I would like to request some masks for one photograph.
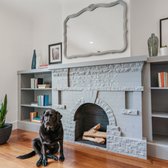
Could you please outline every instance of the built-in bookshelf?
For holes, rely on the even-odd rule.
[[[163,56],[165,57],[159,56],[161,57],[153,57],[149,59],[150,64],[151,90],[151,103],[152,123],[152,130],[153,142],[164,145],[168,146],[168,140],[167,142],[168,136],[168,89],[167,85],[168,81],[167,75],[168,77],[168,56]]]
[[[18,118],[19,124],[23,124],[24,123],[24,129],[26,129],[25,127],[30,127],[31,124],[35,125],[34,124],[31,120],[30,118],[30,114],[33,112],[37,112],[37,116],[35,116],[40,118],[45,110],[51,108],[52,106],[52,74],[50,70],[46,69],[38,69],[40,70],[20,71],[18,72],[19,90],[19,114]],[[37,82],[40,81],[40,83]],[[37,121],[36,125],[38,123]],[[33,81],[34,83],[31,82]],[[25,125],[28,124],[27,126]]]

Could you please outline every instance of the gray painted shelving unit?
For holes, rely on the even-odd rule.
[[[168,150],[168,88],[166,87],[162,87],[162,88],[158,86],[158,72],[168,72],[168,56],[159,56],[157,57],[152,57],[148,58],[147,66],[148,72],[147,71],[145,72],[149,74],[149,79],[146,79],[147,83],[150,85],[146,86],[149,88],[148,97],[149,98],[148,103],[148,114],[150,114],[149,122],[147,123],[146,124],[148,128],[148,132],[150,130],[149,134],[148,135],[148,154],[155,157],[168,160],[168,154],[167,156]]]
[[[42,114],[44,110],[52,107],[52,88],[46,88],[42,89],[36,88],[31,89],[31,78],[43,78],[44,82],[50,82],[52,87],[52,74],[50,70],[46,69],[35,69],[37,70],[19,71],[18,73],[18,77],[19,89],[18,87],[19,93],[19,107],[18,124],[18,128],[31,131],[38,131],[39,127],[40,124],[38,123],[30,122],[30,112],[35,111],[37,111],[39,115],[43,115]],[[43,95],[45,94],[49,95],[49,106],[44,106],[32,105],[32,104],[38,95]]]

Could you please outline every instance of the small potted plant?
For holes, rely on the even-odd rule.
[[[1,105],[0,106],[0,144],[3,144],[7,142],[11,134],[12,128],[12,124],[9,124],[5,123],[6,116],[7,112],[7,95],[5,95],[4,99]]]

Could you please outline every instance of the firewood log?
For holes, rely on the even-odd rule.
[[[82,139],[85,140],[91,141],[94,142],[101,144],[104,144],[105,143],[105,139],[103,138],[96,138],[83,136]]]

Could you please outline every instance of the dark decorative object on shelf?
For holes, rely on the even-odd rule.
[[[32,62],[31,69],[36,69],[36,50],[34,50],[33,53]]]
[[[158,54],[158,37],[154,35],[156,34],[152,33],[148,40],[148,48],[149,56],[157,56]]]
[[[5,124],[5,120],[7,112],[7,96],[6,94],[3,102],[1,105],[0,112],[0,145],[6,143],[8,140],[11,134],[12,128],[12,124]]]

